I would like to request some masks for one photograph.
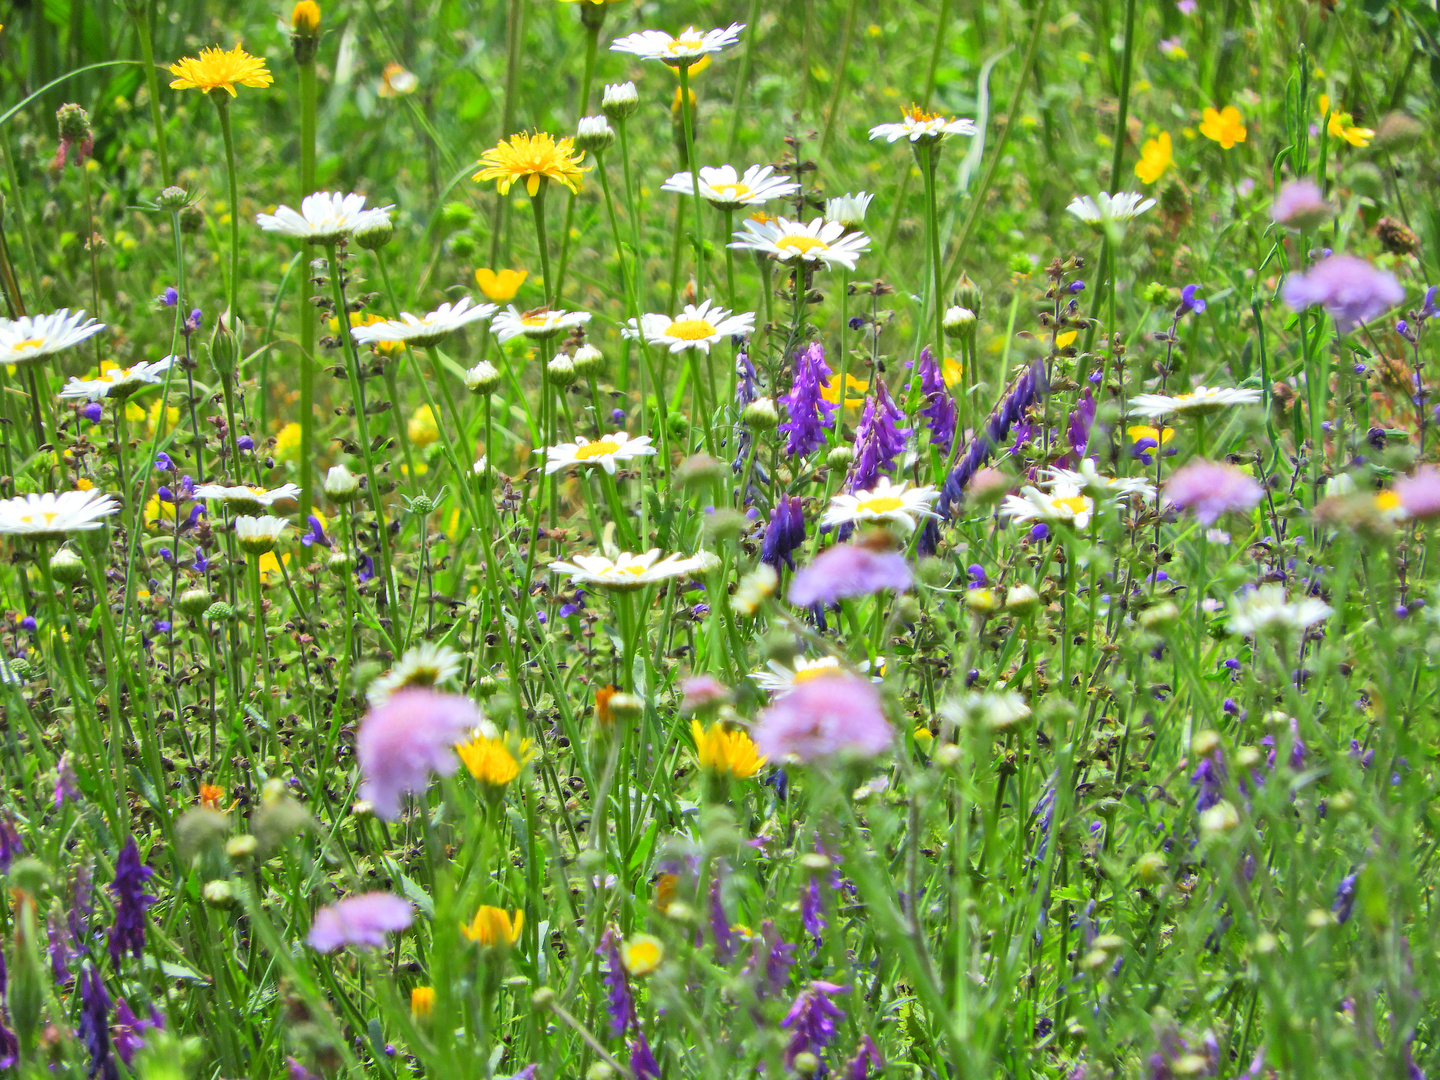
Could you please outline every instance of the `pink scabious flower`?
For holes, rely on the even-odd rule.
[[[363,720],[356,739],[356,754],[364,779],[360,792],[361,798],[370,801],[378,817],[395,821],[400,815],[402,793],[424,791],[432,771],[443,776],[453,773],[459,764],[452,747],[483,721],[478,707],[466,697],[417,687],[394,692],[383,705],[371,709]]]
[[[879,695],[871,681],[844,673],[819,677],[800,683],[776,699],[760,716],[752,735],[759,751],[777,761],[792,756],[806,763],[843,754],[867,758],[883,753],[892,743],[895,732],[884,714]]]
[[[876,549],[863,543],[847,543],[830,547],[796,574],[789,588],[788,596],[791,603],[805,607],[816,604],[833,605],[841,599],[868,595],[884,590],[907,591],[912,583],[912,575],[903,555],[894,551]]]
[[[1432,466],[1423,466],[1411,476],[1396,481],[1393,490],[1403,511],[1411,518],[1425,518],[1440,515],[1440,471]]]
[[[1314,228],[1333,216],[1334,209],[1314,182],[1305,179],[1288,182],[1278,192],[1272,207],[1271,216],[1276,223],[1297,229]]]
[[[1357,325],[1373,320],[1404,300],[1405,291],[1394,276],[1355,256],[1341,254],[1331,256],[1318,263],[1307,273],[1288,275],[1282,287],[1282,297],[1293,310],[1300,311],[1315,305],[1323,306],[1332,317],[1340,333],[1347,333]]]
[[[1224,513],[1234,511],[1248,511],[1258,504],[1263,495],[1263,489],[1253,478],[1234,466],[1196,459],[1176,470],[1165,485],[1166,500],[1172,505],[1193,511],[1200,522],[1208,526]]]
[[[375,891],[349,897],[317,910],[307,941],[311,947],[323,953],[333,952],[343,947],[377,948],[385,945],[385,935],[407,929],[413,923],[413,911],[410,902],[392,894]]]

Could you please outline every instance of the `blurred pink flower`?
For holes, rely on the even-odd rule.
[[[895,732],[885,716],[879,695],[871,681],[847,674],[821,676],[801,683],[775,700],[760,716],[753,732],[753,738],[760,752],[777,761],[793,755],[805,763],[840,754],[872,757],[885,751],[892,743]]]
[[[363,720],[356,741],[356,754],[364,779],[360,792],[362,798],[370,801],[377,816],[390,821],[399,818],[402,793],[424,791],[432,771],[443,776],[453,773],[459,764],[452,747],[484,720],[477,706],[469,698],[418,687],[395,691],[383,705],[372,708]]]
[[[1425,518],[1440,514],[1440,471],[1432,466],[1422,466],[1412,475],[1394,482],[1393,490],[1399,501],[1401,509],[1411,518]]]
[[[1307,273],[1287,275],[1281,290],[1282,297],[1293,310],[1300,311],[1315,305],[1322,305],[1334,320],[1337,330],[1346,334],[1356,326],[1375,319],[1403,301],[1405,292],[1393,274],[1376,268],[1365,260],[1351,255],[1339,254],[1320,260]]]
[[[682,697],[681,708],[682,714],[689,715],[715,707],[730,700],[730,690],[710,674],[701,674],[685,679],[681,685]]]
[[[328,953],[347,946],[377,949],[385,944],[385,934],[407,929],[414,919],[410,902],[391,894],[377,891],[349,897],[317,910],[307,940],[310,946],[323,953]]]
[[[1232,511],[1248,511],[1258,504],[1263,494],[1263,489],[1254,479],[1234,466],[1196,459],[1177,469],[1165,485],[1166,500],[1173,505],[1193,511],[1202,524],[1211,525],[1221,514]]]
[[[818,603],[830,605],[844,598],[869,595],[882,590],[907,591],[913,581],[912,576],[904,557],[899,552],[877,550],[863,544],[848,543],[829,548],[796,574],[789,588],[788,596],[791,603],[806,607]]]
[[[1332,216],[1334,211],[1319,188],[1313,181],[1303,179],[1286,183],[1277,194],[1271,210],[1272,219],[1277,223],[1298,229],[1312,228],[1321,224]]]

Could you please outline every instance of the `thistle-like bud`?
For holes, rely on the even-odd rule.
[[[252,835],[244,834],[230,839],[225,846],[225,853],[231,859],[237,861],[244,861],[253,857],[257,850],[259,845],[257,838]]]
[[[961,278],[955,289],[954,296],[955,304],[978,314],[981,308],[982,294],[978,286],[963,271]]]
[[[183,188],[173,185],[163,189],[159,194],[156,200],[156,205],[159,209],[167,211],[176,211],[181,210],[187,205],[189,198],[188,194]]]
[[[208,606],[203,613],[204,619],[209,622],[233,621],[236,616],[235,609],[229,604],[222,602],[215,602]]]
[[[394,231],[392,223],[387,220],[377,220],[356,231],[353,235],[353,241],[359,247],[365,250],[377,250],[390,242]]]
[[[616,136],[606,117],[602,115],[582,117],[579,122],[574,145],[578,150],[599,153],[605,151],[614,143]]]
[[[60,138],[70,143],[81,144],[91,139],[93,134],[87,111],[77,104],[67,103],[57,110],[57,124]]]
[[[323,485],[323,490],[327,498],[338,504],[345,504],[355,500],[359,487],[359,479],[342,463],[331,467],[327,472]]]
[[[70,548],[62,547],[53,554],[49,561],[49,570],[55,580],[66,585],[72,585],[83,577],[85,570],[83,561],[77,553]]]
[[[747,405],[743,413],[743,422],[752,429],[758,431],[769,431],[774,429],[778,426],[779,420],[778,412],[774,401],[769,397],[761,397]]]
[[[605,356],[597,347],[587,342],[576,349],[572,356],[572,362],[577,376],[591,377],[602,372],[605,367]]]
[[[577,381],[578,374],[575,370],[573,361],[569,356],[562,354],[551,359],[547,365],[550,379],[553,385],[563,388],[571,385]]]
[[[428,496],[422,494],[414,497],[410,504],[408,509],[414,514],[422,516],[430,514],[435,508],[435,502]]]
[[[204,614],[213,602],[213,597],[209,590],[200,588],[183,591],[175,602],[176,609],[186,616],[194,618]]]
[[[628,118],[638,110],[639,104],[638,92],[634,81],[628,81],[623,83],[606,85],[602,99],[602,113],[612,121],[619,121]]]

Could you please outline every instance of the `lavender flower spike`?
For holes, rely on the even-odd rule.
[[[131,836],[117,859],[115,877],[110,887],[115,899],[115,921],[109,933],[108,951],[118,971],[122,956],[128,951],[137,960],[141,960],[146,940],[145,912],[157,899],[144,891],[145,884],[153,874],[152,870],[141,861],[135,840]]]
[[[111,1001],[98,971],[93,965],[87,964],[80,977],[81,1011],[79,1031],[91,1058],[90,1076],[102,1080],[117,1080],[119,1072],[112,1053],[109,1025]]]
[[[995,451],[1008,437],[1012,428],[1024,418],[1030,409],[1046,391],[1043,362],[1036,361],[1018,378],[1010,391],[988,418],[983,428],[975,434],[961,459],[942,486],[938,510],[942,517],[948,518],[954,505],[963,499],[966,486],[979,470],[988,462]]]
[[[620,935],[614,926],[606,928],[596,952],[607,963],[603,981],[607,989],[607,1007],[610,1019],[610,1033],[613,1038],[622,1036],[635,1019],[634,999],[629,987],[625,970],[619,952]]]
[[[825,361],[823,348],[817,342],[796,354],[794,374],[790,391],[778,399],[786,408],[789,419],[777,429],[787,435],[786,452],[793,456],[806,456],[825,444],[824,430],[834,428],[833,415],[839,405],[824,401],[821,390],[833,373]]]

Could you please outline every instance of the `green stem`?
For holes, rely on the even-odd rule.
[[[163,186],[170,187],[172,181],[164,123],[160,108],[160,87],[156,69],[150,25],[155,13],[156,0],[149,0],[143,11],[137,6],[132,9],[139,38],[150,108],[152,123],[156,138],[156,146]]]
[[[697,164],[694,151],[693,122],[688,79],[689,63],[684,63],[676,68],[679,77],[681,110],[686,152],[686,165],[691,175],[695,214],[693,240],[696,261],[697,295],[703,297],[705,290],[705,257],[704,242],[701,234],[702,220],[700,186]]]
[[[230,209],[230,233],[231,245],[227,303],[231,318],[238,318],[238,293],[239,233],[240,215],[238,201],[238,184],[236,172],[233,135],[227,99],[219,93],[211,93],[211,98],[215,104],[220,118],[226,158]]]
[[[299,451],[300,517],[308,515],[313,504],[314,464],[314,427],[315,361],[314,357],[315,313],[309,297],[311,274],[305,259],[305,265],[299,299],[300,319],[300,369],[299,373],[300,443]],[[316,73],[313,55],[298,65],[300,100],[300,192],[302,199],[314,192],[316,181]],[[349,327],[341,326],[340,333],[345,334]]]
[[[944,339],[943,269],[940,248],[937,186],[938,182],[939,142],[934,142],[928,146],[922,166],[925,181],[927,205],[927,222],[934,293],[933,298],[933,314],[935,330],[935,346],[937,362],[943,365]]]

